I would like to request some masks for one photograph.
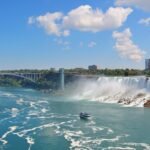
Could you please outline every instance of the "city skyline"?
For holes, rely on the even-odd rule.
[[[81,67],[86,68],[90,65],[94,64],[103,68],[128,68],[145,69],[145,59],[150,57],[150,11],[150,1],[146,0],[137,0],[136,2],[133,0],[114,0],[110,1],[108,0],[104,1],[94,0],[96,1],[84,0],[77,1],[71,0],[58,0],[54,1],[50,0],[39,0],[36,3],[30,0],[22,1],[18,0],[10,1],[7,0],[0,3],[0,16],[1,20],[0,29],[0,42],[1,40],[0,49],[0,70],[15,69],[47,69],[52,67],[59,68],[72,68]]]

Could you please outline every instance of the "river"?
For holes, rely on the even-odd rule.
[[[101,103],[97,101],[91,101],[88,99],[81,100],[69,97],[63,96],[54,96],[37,91],[29,89],[17,88],[7,88],[1,87],[0,90],[0,150],[70,150],[123,150],[150,150],[150,109],[146,108],[138,107],[123,107],[123,105],[115,104]],[[79,118],[79,114],[81,111],[90,113],[92,117],[88,120],[82,120]]]

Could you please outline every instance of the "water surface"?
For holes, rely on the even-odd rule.
[[[117,104],[106,104],[97,102],[93,102],[87,99],[81,101],[65,97],[59,96],[52,96],[41,92],[28,89],[16,88],[0,88],[0,150],[70,150],[110,150],[108,149],[117,150],[121,149],[128,150],[150,150],[150,109],[140,108],[131,108],[123,107]],[[92,116],[89,121],[81,120],[78,115],[82,111],[89,112]]]

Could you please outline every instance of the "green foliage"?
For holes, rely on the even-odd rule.
[[[87,75],[99,75],[114,76],[135,76],[144,75],[144,71],[143,70],[131,69],[109,69],[105,68],[107,69],[103,69],[93,70],[95,71],[86,69],[78,68],[79,69],[75,68],[77,69],[69,69],[65,70],[65,72],[70,73],[82,74]]]
[[[150,70],[145,70],[144,73],[146,76],[150,77]]]
[[[19,87],[20,86],[20,82],[12,78],[6,77],[7,78],[2,77],[4,78],[0,78],[0,86],[12,86]]]

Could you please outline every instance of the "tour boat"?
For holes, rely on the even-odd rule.
[[[81,119],[88,119],[90,116],[91,115],[85,112],[81,112],[79,116],[80,116]]]

